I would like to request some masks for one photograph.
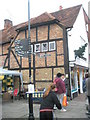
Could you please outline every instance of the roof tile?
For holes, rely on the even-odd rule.
[[[66,27],[72,27],[77,17],[79,12],[82,5],[77,5],[79,6],[76,6],[65,9],[60,10],[56,12],[51,13],[52,17],[53,16],[60,21],[60,23],[64,24]]]

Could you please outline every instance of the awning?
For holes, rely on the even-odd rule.
[[[23,82],[22,73],[20,72],[9,70],[5,70],[7,69],[0,68],[0,75],[9,75],[20,76],[22,87],[23,90]]]
[[[0,75],[10,75],[8,74],[17,75],[21,75],[22,73],[10,70],[5,70],[7,69],[0,68]]]

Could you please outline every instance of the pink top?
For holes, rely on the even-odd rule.
[[[56,83],[56,87],[55,92],[58,94],[66,93],[66,90],[64,81],[60,78],[55,78],[54,83],[55,85]]]

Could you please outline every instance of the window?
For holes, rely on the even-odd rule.
[[[42,43],[42,52],[47,51],[48,51],[48,43]]]
[[[33,53],[33,45],[31,45],[31,53]]]
[[[86,30],[88,33],[88,24],[86,24]]]
[[[49,51],[51,51],[55,50],[55,41],[51,42],[49,42]]]
[[[40,44],[35,44],[35,52],[40,52]]]

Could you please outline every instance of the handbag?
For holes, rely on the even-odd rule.
[[[66,94],[64,94],[63,99],[62,106],[66,107],[67,105],[67,98]]]

